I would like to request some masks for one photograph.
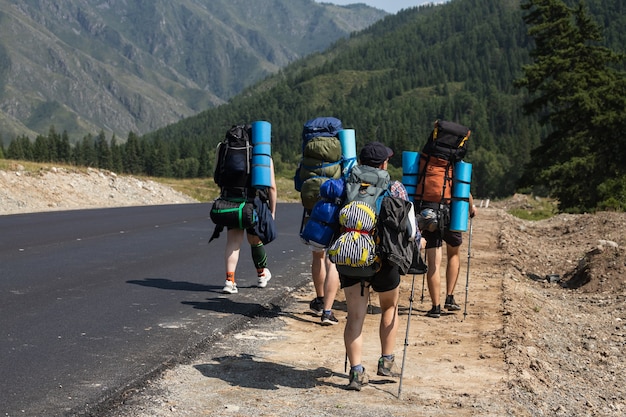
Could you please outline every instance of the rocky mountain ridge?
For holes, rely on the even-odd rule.
[[[309,0],[290,1],[250,0],[193,0],[128,2],[116,0],[60,0],[53,2],[0,0],[0,139],[6,141],[21,133],[33,138],[38,134],[46,134],[53,124],[58,132],[66,130],[72,136],[103,131],[125,138],[130,131],[140,134],[152,131],[226,101],[241,90],[295,60],[316,51],[321,51],[340,38],[368,26],[386,15],[384,11],[361,5],[341,7]]]

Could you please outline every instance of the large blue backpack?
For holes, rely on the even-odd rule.
[[[305,147],[311,139],[318,137],[337,137],[339,131],[343,130],[342,121],[334,117],[316,117],[318,118],[311,119],[306,122],[303,127],[302,138],[302,151],[304,151]]]

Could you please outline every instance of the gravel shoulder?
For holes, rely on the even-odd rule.
[[[560,215],[547,221],[525,222],[508,215],[502,206],[480,210],[474,221],[469,265],[462,265],[456,295],[463,304],[463,311],[433,319],[423,316],[430,306],[426,288],[423,303],[421,277],[405,276],[401,285],[400,326],[396,352],[398,366],[405,357],[401,393],[398,379],[373,376],[379,352],[377,329],[379,317],[376,295],[372,296],[372,308],[365,325],[364,359],[372,381],[360,392],[345,391],[347,380],[342,334],[345,321],[345,306],[341,292],[334,306],[341,324],[325,328],[307,310],[313,291],[312,285],[297,291],[290,303],[251,320],[246,328],[217,342],[195,359],[182,363],[129,395],[108,413],[108,417],[187,416],[339,416],[349,414],[372,416],[622,416],[626,410],[624,346],[626,342],[625,280],[626,261],[621,234],[626,219],[623,214],[609,213],[575,216]],[[559,274],[559,281],[549,282],[546,276]]]

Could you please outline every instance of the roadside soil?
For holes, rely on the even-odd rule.
[[[292,297],[276,305],[270,305],[239,330],[214,341],[198,354],[155,376],[140,387],[129,388],[101,417],[218,416],[434,416],[619,416],[626,415],[626,293],[625,214],[604,212],[591,215],[558,215],[545,221],[523,221],[506,213],[509,208],[526,208],[526,196],[516,196],[480,209],[472,224],[472,234],[465,233],[460,274],[455,293],[462,310],[436,319],[424,317],[431,304],[421,276],[404,276],[401,286],[400,325],[396,346],[396,371],[403,371],[401,380],[376,376],[376,362],[379,356],[378,327],[380,316],[376,294],[371,296],[371,309],[364,327],[364,363],[371,381],[361,392],[346,391],[347,377],[342,335],[346,317],[344,297],[340,290],[334,306],[339,325],[324,327],[307,309],[314,292],[311,284],[295,290]],[[54,171],[31,175],[0,171],[0,214],[121,205],[168,204],[194,201],[156,184],[147,184],[97,171],[81,174]]]
[[[481,209],[473,221],[470,251],[468,233],[464,234],[467,262],[463,262],[455,294],[463,310],[434,319],[424,316],[430,305],[427,288],[422,289],[422,276],[405,276],[401,284],[400,327],[396,347],[396,371],[402,373],[402,380],[375,376],[380,349],[377,332],[380,317],[376,295],[371,296],[371,311],[364,327],[364,363],[371,381],[361,392],[346,391],[347,377],[342,335],[346,317],[343,293],[339,294],[334,306],[340,325],[325,327],[307,309],[314,292],[311,284],[296,291],[286,306],[268,307],[267,313],[251,320],[246,328],[216,342],[197,357],[168,370],[136,391],[132,390],[106,415],[110,417],[187,416],[435,416],[622,416],[626,411],[625,343],[626,258],[623,248],[624,214],[562,215],[540,222],[522,221],[506,213],[503,203]],[[524,197],[519,196],[506,203],[524,205]]]

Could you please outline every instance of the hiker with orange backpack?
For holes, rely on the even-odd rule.
[[[449,311],[458,311],[461,307],[455,302],[453,294],[460,270],[460,257],[459,252],[462,241],[462,231],[451,226],[452,220],[458,220],[464,216],[473,218],[477,213],[469,187],[472,166],[462,161],[467,151],[467,142],[471,132],[467,127],[452,122],[437,120],[431,133],[419,157],[418,183],[416,188],[415,201],[419,227],[426,242],[427,283],[433,307],[425,315],[436,319],[441,316],[440,285],[440,268],[443,242],[446,243],[447,262],[446,271],[446,298],[443,307]],[[453,196],[453,180],[465,183],[467,194],[463,199]],[[470,166],[469,178],[458,179],[455,167]],[[465,211],[454,207],[463,207],[452,204],[455,199],[465,204]],[[455,225],[464,222],[454,221]]]
[[[425,248],[426,252],[426,262],[428,266],[427,277],[427,284],[432,304],[432,308],[425,315],[434,318],[439,318],[441,314],[441,309],[440,294],[441,290],[440,275],[440,269],[442,257],[442,250],[443,242],[446,242],[446,255],[447,259],[446,270],[446,297],[444,303],[444,308],[449,311],[457,311],[461,309],[454,299],[454,291],[458,278],[460,270],[460,249],[462,242],[462,233],[451,231],[447,228],[442,236],[439,230],[432,232],[426,229],[421,233],[426,242]],[[473,199],[470,194],[470,207],[469,216],[473,218],[477,212],[476,208],[473,203]]]

